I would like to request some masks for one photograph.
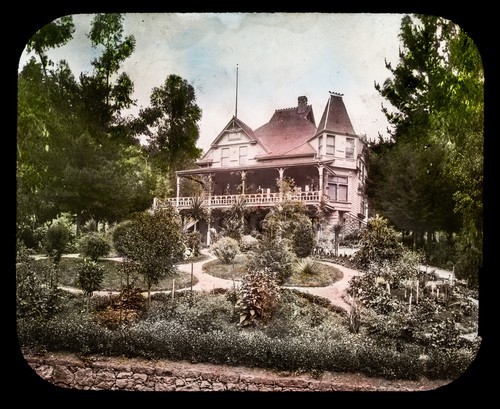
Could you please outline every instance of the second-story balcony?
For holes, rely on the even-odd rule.
[[[203,203],[206,207],[215,208],[229,208],[239,200],[244,199],[244,205],[250,207],[261,207],[272,206],[285,200],[298,201],[308,204],[319,204],[321,200],[321,196],[319,191],[308,191],[310,192],[290,193],[286,194],[276,193],[260,193],[229,195],[222,195],[204,196]],[[171,205],[179,210],[187,209],[191,207],[194,199],[193,197],[175,197],[177,198],[155,199],[154,208],[160,208],[167,204]]]
[[[333,201],[325,194],[321,195],[321,191],[307,191],[308,192],[276,193],[260,193],[228,195],[215,195],[203,197],[203,205],[212,209],[225,209],[229,208],[235,203],[243,199],[244,206],[249,207],[271,207],[285,200],[301,202],[307,205],[319,205],[322,201],[328,206],[335,207],[336,210],[349,211],[350,202]],[[194,197],[177,197],[164,199],[156,198],[154,201],[153,208],[160,208],[169,204],[179,210],[189,209],[193,203]]]

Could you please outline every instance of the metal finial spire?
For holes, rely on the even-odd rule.
[[[237,63],[236,72],[236,93],[235,110],[235,118],[237,118],[238,102],[238,65]]]

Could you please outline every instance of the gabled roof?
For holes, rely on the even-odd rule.
[[[254,142],[258,142],[253,130],[241,120],[234,116],[233,116],[226,126],[223,129],[211,144],[212,146],[217,145],[218,142],[222,137],[226,131],[234,129],[240,129],[248,136],[250,140]]]
[[[317,129],[316,135],[322,132],[327,131],[334,133],[356,135],[343,101],[342,98],[342,94],[334,93],[331,92],[321,119]]]
[[[266,149],[269,154],[273,156],[282,154],[298,147],[304,144],[315,134],[316,130],[312,106],[308,105],[303,109],[296,107],[276,110],[269,122],[260,127],[254,131],[256,137]]]

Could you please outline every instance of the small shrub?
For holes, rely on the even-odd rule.
[[[25,248],[19,248],[17,253],[16,274],[16,316],[20,318],[25,317],[41,319],[47,319],[52,317],[60,311],[61,305],[61,291],[57,286],[57,281],[50,279],[55,273],[55,269],[53,265],[40,267],[29,256]],[[47,281],[43,281],[43,277],[47,277]]]
[[[294,272],[299,274],[308,275],[316,274],[318,270],[318,263],[313,260],[309,258],[303,258],[298,260],[294,263],[292,268]]]
[[[111,246],[102,234],[94,233],[90,233],[83,235],[79,242],[79,248],[82,255],[89,258],[94,261],[96,261],[101,257],[107,256],[111,250]]]
[[[230,237],[223,237],[217,241],[212,247],[212,249],[215,255],[226,263],[228,264],[232,262],[237,254],[239,253],[239,247],[238,242],[234,239]]]
[[[200,255],[200,245],[202,236],[200,232],[199,231],[195,231],[189,233],[185,235],[185,242],[186,246],[192,250],[191,258],[192,257],[196,257]]]
[[[310,256],[312,252],[315,245],[315,237],[311,222],[308,216],[301,214],[296,216],[297,220],[295,223],[294,227],[292,240],[293,244],[293,249],[298,258],[299,257],[304,258]]]
[[[60,262],[63,253],[70,239],[70,232],[67,227],[60,223],[56,223],[49,227],[45,235],[44,242],[44,248],[47,254],[56,264]]]
[[[251,235],[243,235],[240,240],[239,246],[241,251],[244,252],[252,251],[256,249],[259,243],[258,239]]]
[[[77,284],[84,292],[84,295],[91,296],[93,292],[101,289],[102,282],[104,277],[104,268],[100,265],[94,261],[90,260],[83,260],[77,268],[78,275]]]
[[[236,303],[236,308],[239,313],[240,318],[239,323],[244,326],[255,323],[256,319],[263,322],[269,321],[279,298],[279,288],[274,273],[264,268],[263,270],[251,271],[244,276],[239,291],[238,301]]]

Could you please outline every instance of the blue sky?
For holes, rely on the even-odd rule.
[[[376,139],[378,133],[386,135],[387,122],[381,111],[381,103],[387,103],[374,88],[374,82],[383,83],[390,73],[385,67],[385,59],[396,65],[398,58],[401,14],[335,13],[130,13],[124,15],[124,35],[135,35],[137,49],[121,68],[130,75],[135,87],[133,97],[138,105],[128,112],[133,115],[141,107],[148,106],[151,89],[162,84],[168,75],[176,74],[187,80],[195,88],[197,105],[203,110],[198,145],[205,151],[234,114],[236,103],[236,68],[238,64],[238,117],[253,129],[267,123],[276,109],[296,107],[298,96],[305,95],[312,106],[318,124],[330,91],[342,93],[355,131]],[[93,15],[89,14],[73,15],[76,31],[72,41],[48,54],[54,61],[66,59],[75,75],[93,70],[90,61],[101,53],[91,48],[87,35]],[[26,61],[27,56],[22,54],[20,66]]]

